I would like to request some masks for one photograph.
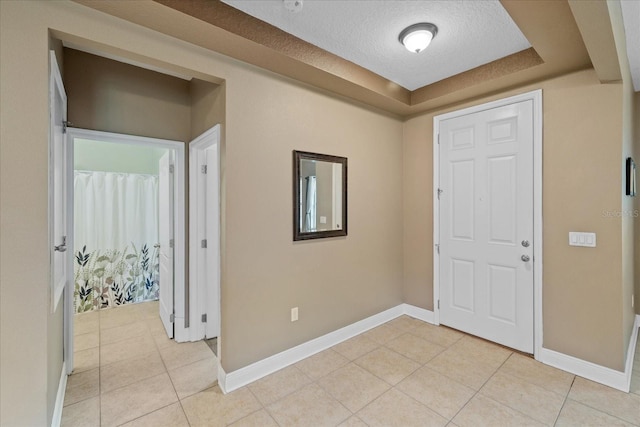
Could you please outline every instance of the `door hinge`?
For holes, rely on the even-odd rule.
[[[437,308],[440,309],[440,300],[438,300],[437,303]]]
[[[440,135],[438,132],[437,139],[437,143],[439,146],[440,142]]]
[[[169,246],[170,248],[174,248],[174,239],[170,239],[169,242]]]
[[[207,165],[202,165],[201,168],[201,173],[206,174],[207,174]]]
[[[206,313],[201,315],[201,319],[202,323],[206,323],[207,321],[207,315]]]
[[[437,254],[440,254],[440,244],[435,244],[435,246]]]
[[[68,127],[72,127],[73,125],[73,123],[69,121],[64,121],[64,120],[62,121],[63,133],[66,133]]]
[[[441,196],[441,194],[445,191],[439,188],[437,190],[437,196],[439,201]]]
[[[207,248],[207,241],[208,240],[205,239],[201,240],[201,248]]]
[[[170,314],[169,318],[169,322],[172,323],[176,322],[175,321],[175,314],[171,313],[173,314]]]
[[[65,252],[67,249],[67,236],[62,236],[62,241],[60,245],[58,245],[54,246],[54,250],[60,252]]]
[[[169,173],[174,173],[174,165],[169,165]]]

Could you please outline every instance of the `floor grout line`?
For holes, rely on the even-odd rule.
[[[514,352],[511,352],[494,372],[487,379],[474,393],[460,409],[455,413],[453,417],[451,417],[450,422],[452,422],[465,407],[479,394],[482,389],[487,383],[499,370],[499,369],[503,367],[507,360],[511,358]],[[457,381],[447,376],[450,380],[457,382]],[[445,374],[440,374],[445,376]],[[471,387],[466,386],[469,388]]]
[[[568,397],[574,382],[575,382],[575,375],[572,381],[571,386],[564,397],[563,400],[562,404],[555,418],[553,425],[555,427],[557,424],[561,414],[568,399]]]

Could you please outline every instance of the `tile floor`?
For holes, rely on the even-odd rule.
[[[206,343],[177,344],[166,337],[157,316],[157,303],[146,303],[78,316],[76,323],[76,372],[69,377],[62,426],[261,426],[489,426],[640,426],[640,351],[636,348],[632,392],[627,394],[544,365],[510,350],[444,327],[438,327],[403,316],[226,395],[216,385],[216,359]]]

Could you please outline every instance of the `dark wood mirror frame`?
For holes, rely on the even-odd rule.
[[[347,236],[347,158],[343,157],[306,152],[294,150],[293,155],[293,238],[294,241],[334,237]],[[338,164],[342,165],[342,208],[341,229],[318,231],[305,232],[301,231],[301,160],[310,160],[326,162]]]

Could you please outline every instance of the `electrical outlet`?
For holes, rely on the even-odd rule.
[[[295,307],[291,309],[291,322],[294,322],[298,320],[298,307]]]

